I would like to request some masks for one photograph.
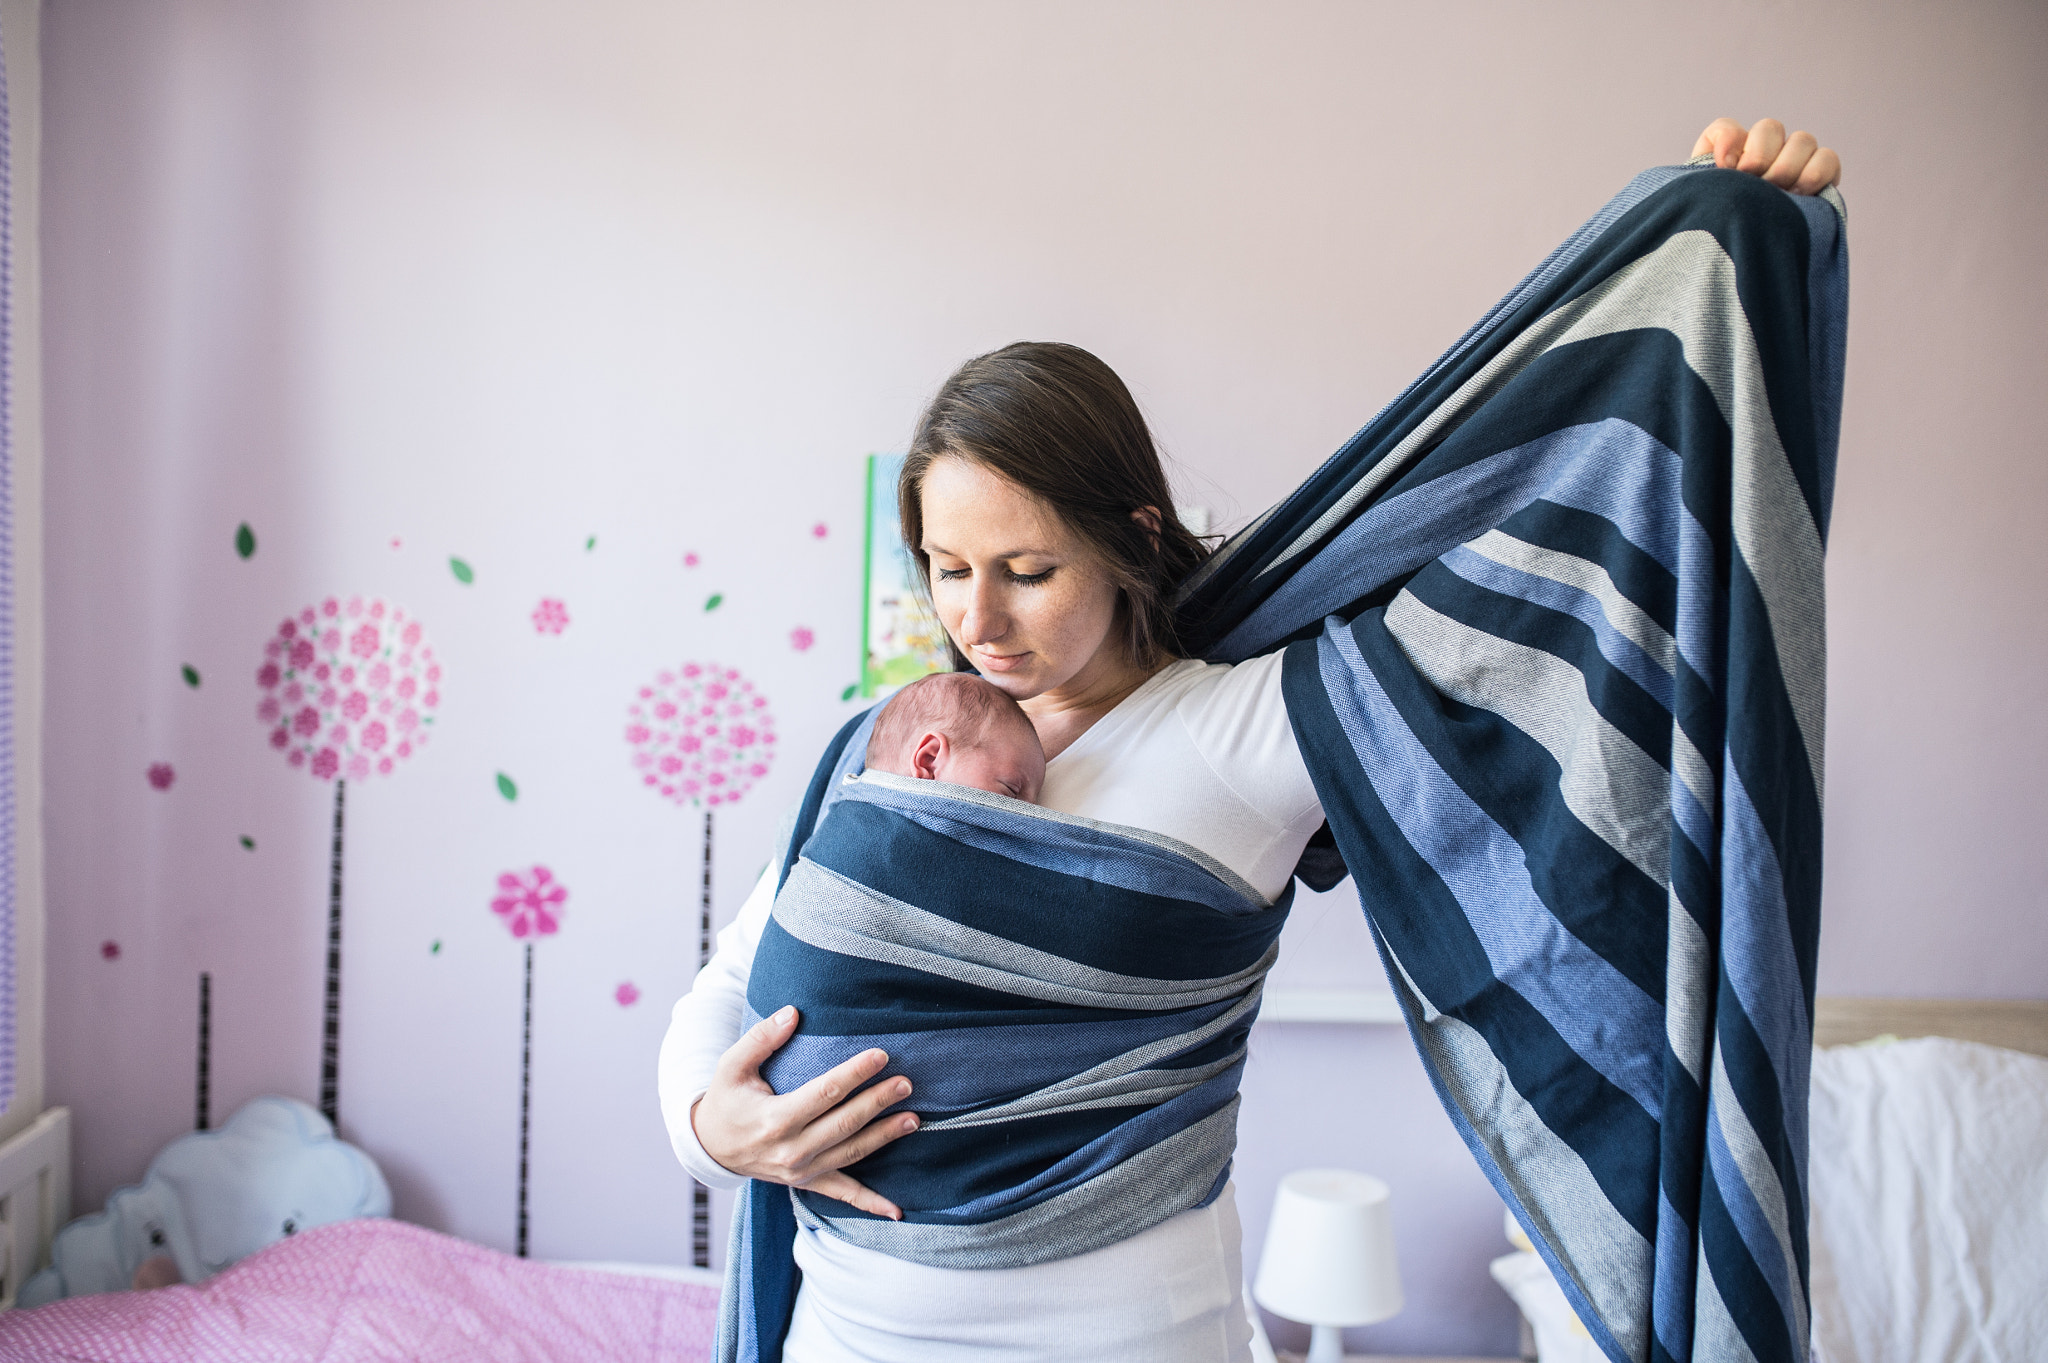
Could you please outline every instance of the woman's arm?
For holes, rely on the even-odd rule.
[[[876,1120],[882,1111],[909,1096],[910,1081],[900,1078],[856,1092],[887,1064],[887,1053],[871,1049],[788,1094],[775,1095],[758,1070],[794,1033],[799,1019],[795,1008],[786,1008],[742,1034],[740,1029],[754,954],[772,907],[777,868],[769,867],[733,923],[719,934],[717,953],[676,1006],[659,1060],[659,1089],[664,1116],[677,1157],[694,1177],[712,1186],[735,1187],[746,1177],[808,1188],[878,1215],[900,1218],[899,1209],[839,1171],[917,1127],[917,1117],[907,1113]]]
[[[1783,124],[1776,119],[1764,118],[1747,130],[1733,120],[1720,117],[1703,130],[1691,154],[1695,157],[1711,153],[1717,167],[1753,174],[1793,193],[1811,195],[1840,182],[1841,166],[1835,151],[1820,146],[1814,136],[1801,130],[1787,135]]]

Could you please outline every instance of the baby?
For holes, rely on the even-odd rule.
[[[884,706],[874,726],[866,757],[867,767],[908,777],[953,783],[1036,803],[1041,793],[1046,761],[1034,728],[1016,701],[989,682],[968,673],[936,673],[905,686]]]

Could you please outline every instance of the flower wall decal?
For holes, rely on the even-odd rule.
[[[642,686],[629,704],[625,734],[634,768],[641,773],[643,784],[678,804],[712,806],[737,802],[770,768],[777,740],[766,699],[737,670],[714,663],[689,662],[676,669],[659,671],[651,684]]]
[[[558,933],[567,891],[546,866],[535,865],[525,872],[503,872],[498,878],[498,892],[489,905],[516,939]]]
[[[538,633],[560,635],[571,621],[564,602],[556,598],[543,598],[532,613],[532,621]]]
[[[440,700],[441,668],[419,622],[401,608],[379,599],[349,598],[346,603],[332,596],[284,620],[266,643],[256,678],[261,694],[256,717],[269,728],[268,741],[295,768],[306,769],[316,780],[363,780],[374,774],[386,775],[428,741]]]

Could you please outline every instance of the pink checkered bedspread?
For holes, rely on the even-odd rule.
[[[487,1360],[500,1363],[671,1363],[708,1359],[716,1326],[717,1292],[707,1287],[538,1264],[404,1223],[368,1218],[309,1230],[255,1254],[202,1285],[72,1298],[32,1310],[0,1313],[0,1360],[90,1360],[97,1363],[358,1363],[370,1360]]]

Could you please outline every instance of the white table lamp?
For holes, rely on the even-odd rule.
[[[1305,1363],[1341,1363],[1343,1327],[1367,1325],[1387,1319],[1402,1310],[1403,1298],[1396,1259],[1387,1183],[1374,1177],[1345,1170],[1315,1169],[1293,1172],[1281,1180],[1252,1292],[1256,1302],[1277,1314],[1313,1326],[1312,1344]]]

